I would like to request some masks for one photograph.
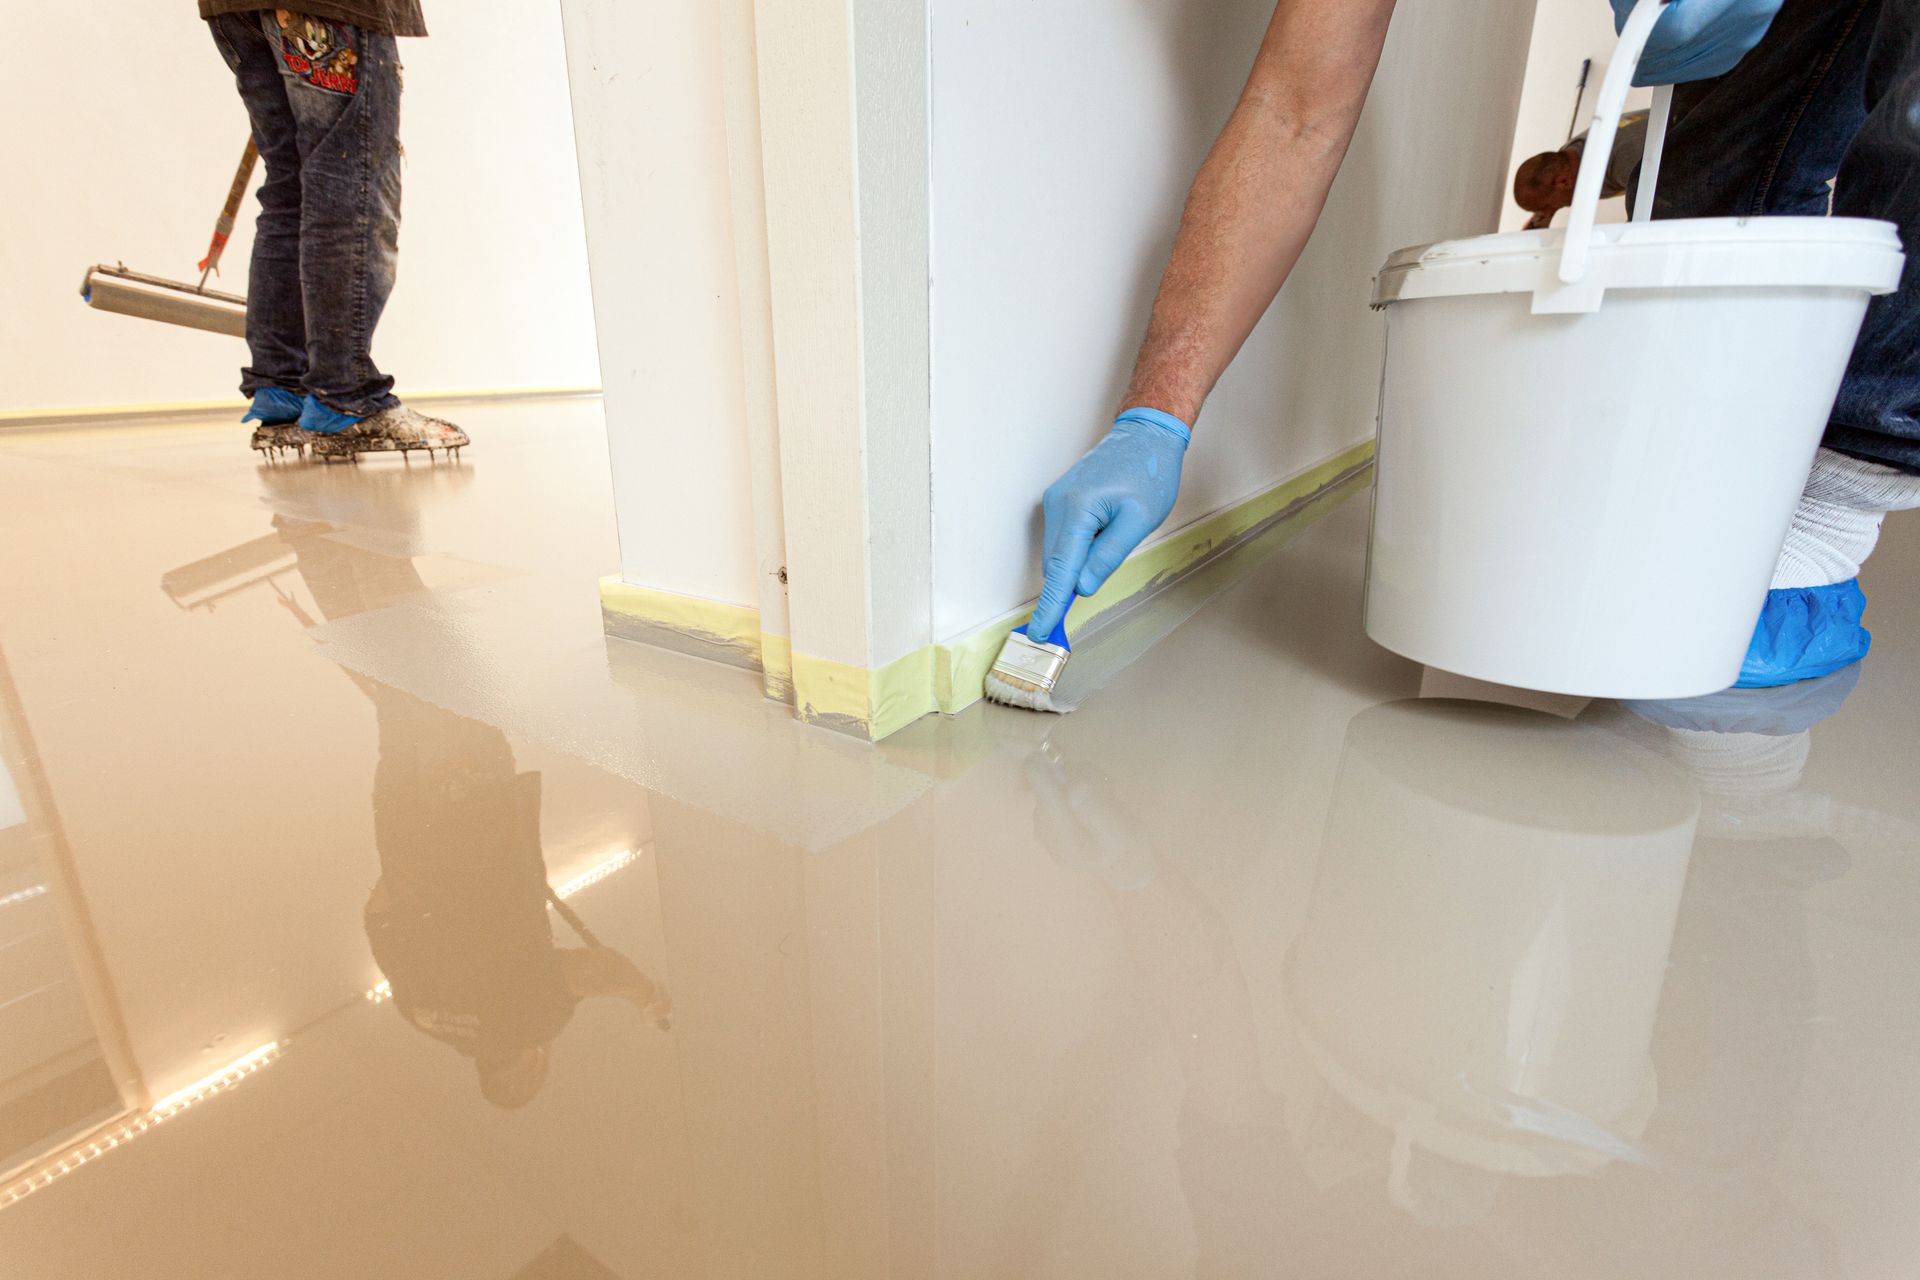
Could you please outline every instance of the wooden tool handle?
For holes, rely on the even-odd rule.
[[[250,135],[213,234],[207,255],[198,265],[202,273],[201,282],[203,286],[207,275],[217,271],[221,257],[234,228],[239,208],[243,200],[258,158],[258,151],[255,141]]]

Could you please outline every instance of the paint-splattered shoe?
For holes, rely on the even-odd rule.
[[[424,450],[432,456],[436,451],[444,451],[453,458],[470,442],[465,432],[451,422],[421,414],[403,404],[372,415],[336,434],[313,436],[310,443],[315,457],[328,461],[357,458],[361,453]]]
[[[252,434],[251,448],[277,458],[289,453],[303,457],[306,449],[317,437],[301,428],[296,423],[286,422],[273,424],[263,423],[256,426]]]

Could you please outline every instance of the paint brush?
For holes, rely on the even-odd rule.
[[[1051,697],[1071,654],[1063,618],[1047,642],[1031,639],[1024,628],[1010,633],[998,657],[985,678],[984,695],[992,701],[1029,710],[1059,712],[1066,710],[1055,705]]]

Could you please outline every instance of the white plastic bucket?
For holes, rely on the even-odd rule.
[[[1669,698],[1716,692],[1735,680],[1869,298],[1896,288],[1904,256],[1891,223],[1841,218],[1692,219],[1594,226],[1601,181],[1633,70],[1661,1],[1639,0],[1602,86],[1567,228],[1485,236],[1406,249],[1389,256],[1376,282],[1374,302],[1388,317],[1365,625],[1370,638],[1397,653],[1444,670],[1526,688],[1590,696]],[[1667,95],[1659,95],[1635,209],[1643,220],[1652,206]]]

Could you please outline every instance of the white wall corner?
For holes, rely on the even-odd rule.
[[[766,198],[761,137],[757,47],[753,0],[723,0],[720,50],[744,384],[762,664],[768,696],[790,698],[792,689],[787,640],[790,634],[787,557],[781,484],[780,447]]]
[[[881,666],[932,643],[932,525],[930,235],[930,71],[927,0],[853,0],[863,377],[874,612],[871,665]]]
[[[758,79],[783,515],[793,652],[846,668],[873,670],[931,641],[931,495],[928,378],[928,190],[926,5],[923,0],[756,0]]]
[[[733,609],[758,608],[759,580],[753,501],[750,398],[755,384],[746,365],[751,319],[743,314],[727,130],[727,35],[722,9],[660,0],[561,0],[570,81],[624,583]],[[643,71],[629,54],[642,47],[650,51]]]

